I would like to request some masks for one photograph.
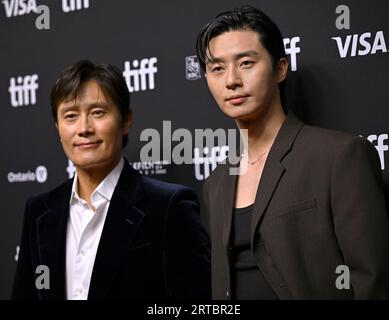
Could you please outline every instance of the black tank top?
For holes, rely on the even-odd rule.
[[[279,299],[265,278],[256,264],[251,248],[250,233],[251,218],[253,210],[253,205],[242,208],[234,208],[233,213],[232,251],[231,260],[231,277],[232,299],[241,300],[264,300]]]

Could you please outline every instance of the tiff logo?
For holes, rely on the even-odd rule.
[[[193,161],[195,172],[195,178],[200,181],[207,179],[210,174],[214,171],[218,164],[223,162],[228,156],[229,146],[224,146],[220,147],[216,146],[210,149],[207,147],[203,148],[202,152],[200,152],[200,148],[194,148],[194,156]]]
[[[34,0],[3,0],[2,2],[4,6],[7,19],[8,18],[29,14],[29,13],[38,11],[37,10],[36,1]]]
[[[11,77],[10,79],[9,94],[10,92],[11,105],[14,107],[32,105],[36,104],[36,91],[39,87],[38,82],[38,77],[37,73],[32,75],[21,76],[15,77]]]
[[[389,148],[387,143],[384,141],[388,139],[388,134],[383,134],[377,135],[373,134],[368,136],[367,139],[369,141],[374,145],[379,155],[381,166],[381,170],[384,170],[385,168],[385,156],[384,152],[387,151],[388,151]],[[376,143],[373,142],[376,141]]]
[[[66,13],[78,10],[86,9],[89,8],[89,0],[62,0],[62,10]]]
[[[301,52],[300,47],[297,47],[297,43],[301,42],[300,41],[300,37],[295,37],[291,38],[284,38],[283,41],[285,49],[286,54],[290,55],[291,65],[291,71],[296,71],[297,69],[297,54]]]
[[[156,56],[149,58],[145,58],[140,61],[135,59],[131,62],[129,61],[125,61],[123,75],[127,84],[129,91],[132,92],[151,90],[155,89],[155,79],[154,75],[156,74],[158,70],[156,66],[157,60]]]

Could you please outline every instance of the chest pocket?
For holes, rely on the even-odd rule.
[[[316,209],[317,207],[317,202],[316,198],[312,198],[312,199],[305,200],[279,209],[275,209],[272,213],[271,216],[271,221],[276,221],[280,219],[285,218],[289,216],[294,216],[299,214],[308,213],[312,212],[314,210],[311,209]]]

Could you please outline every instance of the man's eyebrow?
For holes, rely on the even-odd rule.
[[[219,63],[225,61],[221,58],[214,57],[210,57],[208,58],[207,59],[206,65],[207,63],[207,65],[210,64],[214,64]]]
[[[79,107],[77,105],[73,103],[74,104],[65,104],[63,107],[59,108],[59,111],[63,113],[74,110],[75,110]]]
[[[107,102],[103,102],[100,101],[96,102],[95,102],[88,104],[88,107],[92,108],[96,108],[100,107],[105,108],[110,106],[111,105]]]
[[[238,60],[245,57],[258,57],[259,55],[259,53],[257,51],[253,50],[248,50],[236,54],[233,56],[234,60]],[[209,57],[207,60],[207,64],[213,64],[217,63],[224,62],[224,60],[223,58],[212,56],[214,57]]]
[[[234,58],[239,59],[245,57],[258,57],[259,55],[259,53],[257,51],[253,50],[248,50],[243,52],[242,52],[235,55]]]

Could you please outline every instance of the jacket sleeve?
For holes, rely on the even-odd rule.
[[[210,241],[201,223],[199,215],[199,204],[196,194],[191,190],[187,188],[182,188],[172,196],[168,207],[165,235],[166,240],[165,261],[165,272],[166,276],[165,283],[169,296],[174,299],[211,299],[211,276],[210,253]]]
[[[341,152],[334,161],[331,174],[331,201],[335,230],[345,263],[350,271],[350,281],[354,294],[354,299],[389,299],[389,227],[388,216],[385,205],[381,173],[378,155],[374,147],[367,140],[358,137],[346,144]]]
[[[37,300],[38,298],[37,291],[35,287],[35,282],[34,271],[32,267],[31,246],[30,239],[31,229],[31,225],[29,211],[31,199],[26,204],[25,209],[23,225],[22,230],[22,235],[18,257],[18,261],[15,275],[11,297],[12,300]]]

